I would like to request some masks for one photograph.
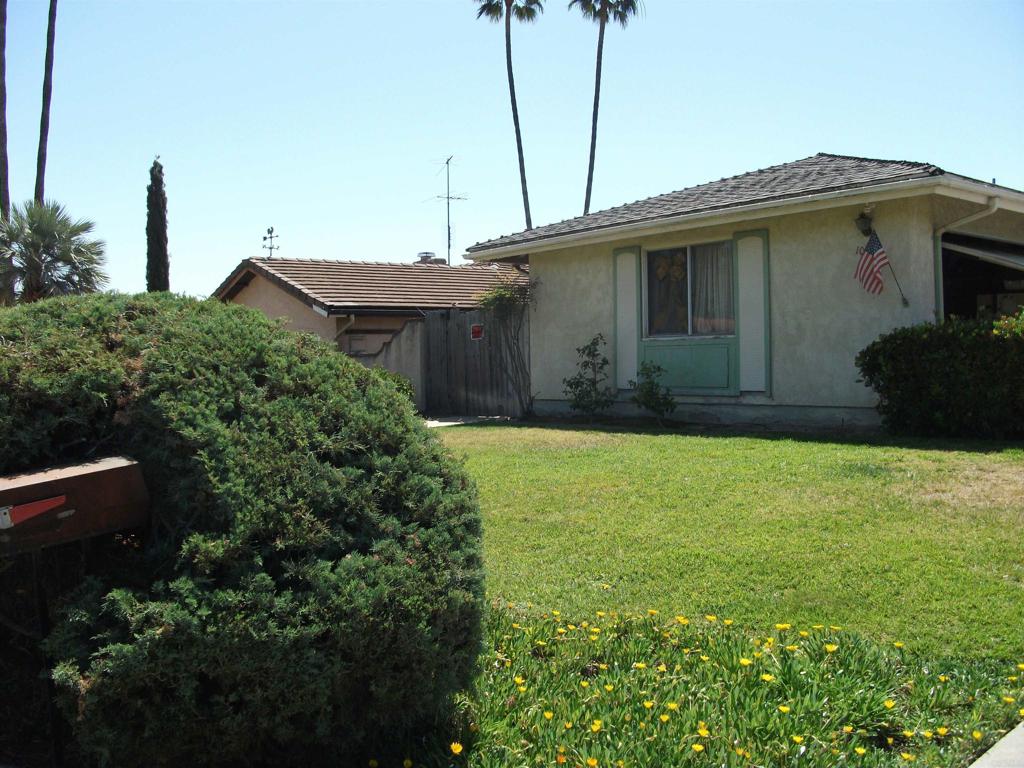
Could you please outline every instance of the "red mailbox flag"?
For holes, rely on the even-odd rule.
[[[476,341],[482,340],[484,336],[484,328],[483,324],[472,324],[470,327],[471,340]]]

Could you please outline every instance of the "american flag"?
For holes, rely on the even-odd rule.
[[[855,277],[867,292],[876,295],[880,294],[885,286],[881,277],[881,270],[889,264],[886,252],[876,233],[872,232],[865,247],[858,248],[857,252],[860,257],[855,273]]]

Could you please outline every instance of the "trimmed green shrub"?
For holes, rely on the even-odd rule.
[[[386,381],[393,385],[398,392],[415,404],[415,391],[411,381],[405,376],[401,374],[381,367],[377,367],[372,370]]]
[[[148,293],[137,297],[108,295],[49,300],[0,313],[0,475],[121,452],[140,460],[152,498],[152,524],[144,534],[98,537],[84,554],[74,545],[49,554],[80,575],[76,590],[55,596],[55,627],[46,643],[60,702],[85,760],[105,765],[272,764],[354,764],[358,755],[393,753],[447,717],[452,694],[469,684],[480,644],[482,593],[479,514],[474,485],[393,386],[315,337],[290,333],[247,307]]]
[[[592,419],[612,406],[615,401],[615,391],[606,384],[608,378],[607,371],[609,360],[600,349],[606,344],[603,334],[599,333],[586,344],[576,349],[579,359],[577,373],[571,377],[563,380],[564,388],[571,409]]]
[[[1024,315],[992,322],[951,319],[939,325],[925,324],[897,329],[882,336],[859,353],[856,362],[864,382],[875,390],[879,397],[878,409],[886,426],[897,433],[974,437],[1016,437],[1024,435]]]
[[[640,366],[637,376],[637,380],[629,382],[630,387],[635,391],[630,400],[637,406],[653,414],[660,424],[676,410],[676,404],[670,389],[659,382],[666,372],[663,367],[650,361],[643,361]]]

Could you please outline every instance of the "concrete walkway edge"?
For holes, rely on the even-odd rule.
[[[1024,722],[1021,722],[973,763],[969,768],[1024,768]]]

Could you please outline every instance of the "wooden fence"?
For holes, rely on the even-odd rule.
[[[528,366],[524,380],[516,375],[515,352],[499,329],[501,321],[493,312],[482,310],[441,310],[427,313],[424,319],[426,352],[424,379],[427,413],[433,415],[507,416],[518,417],[524,413],[517,393],[517,377],[523,392],[529,397]],[[524,319],[519,338],[528,365],[528,319]],[[482,332],[482,338],[474,338],[474,325]]]

